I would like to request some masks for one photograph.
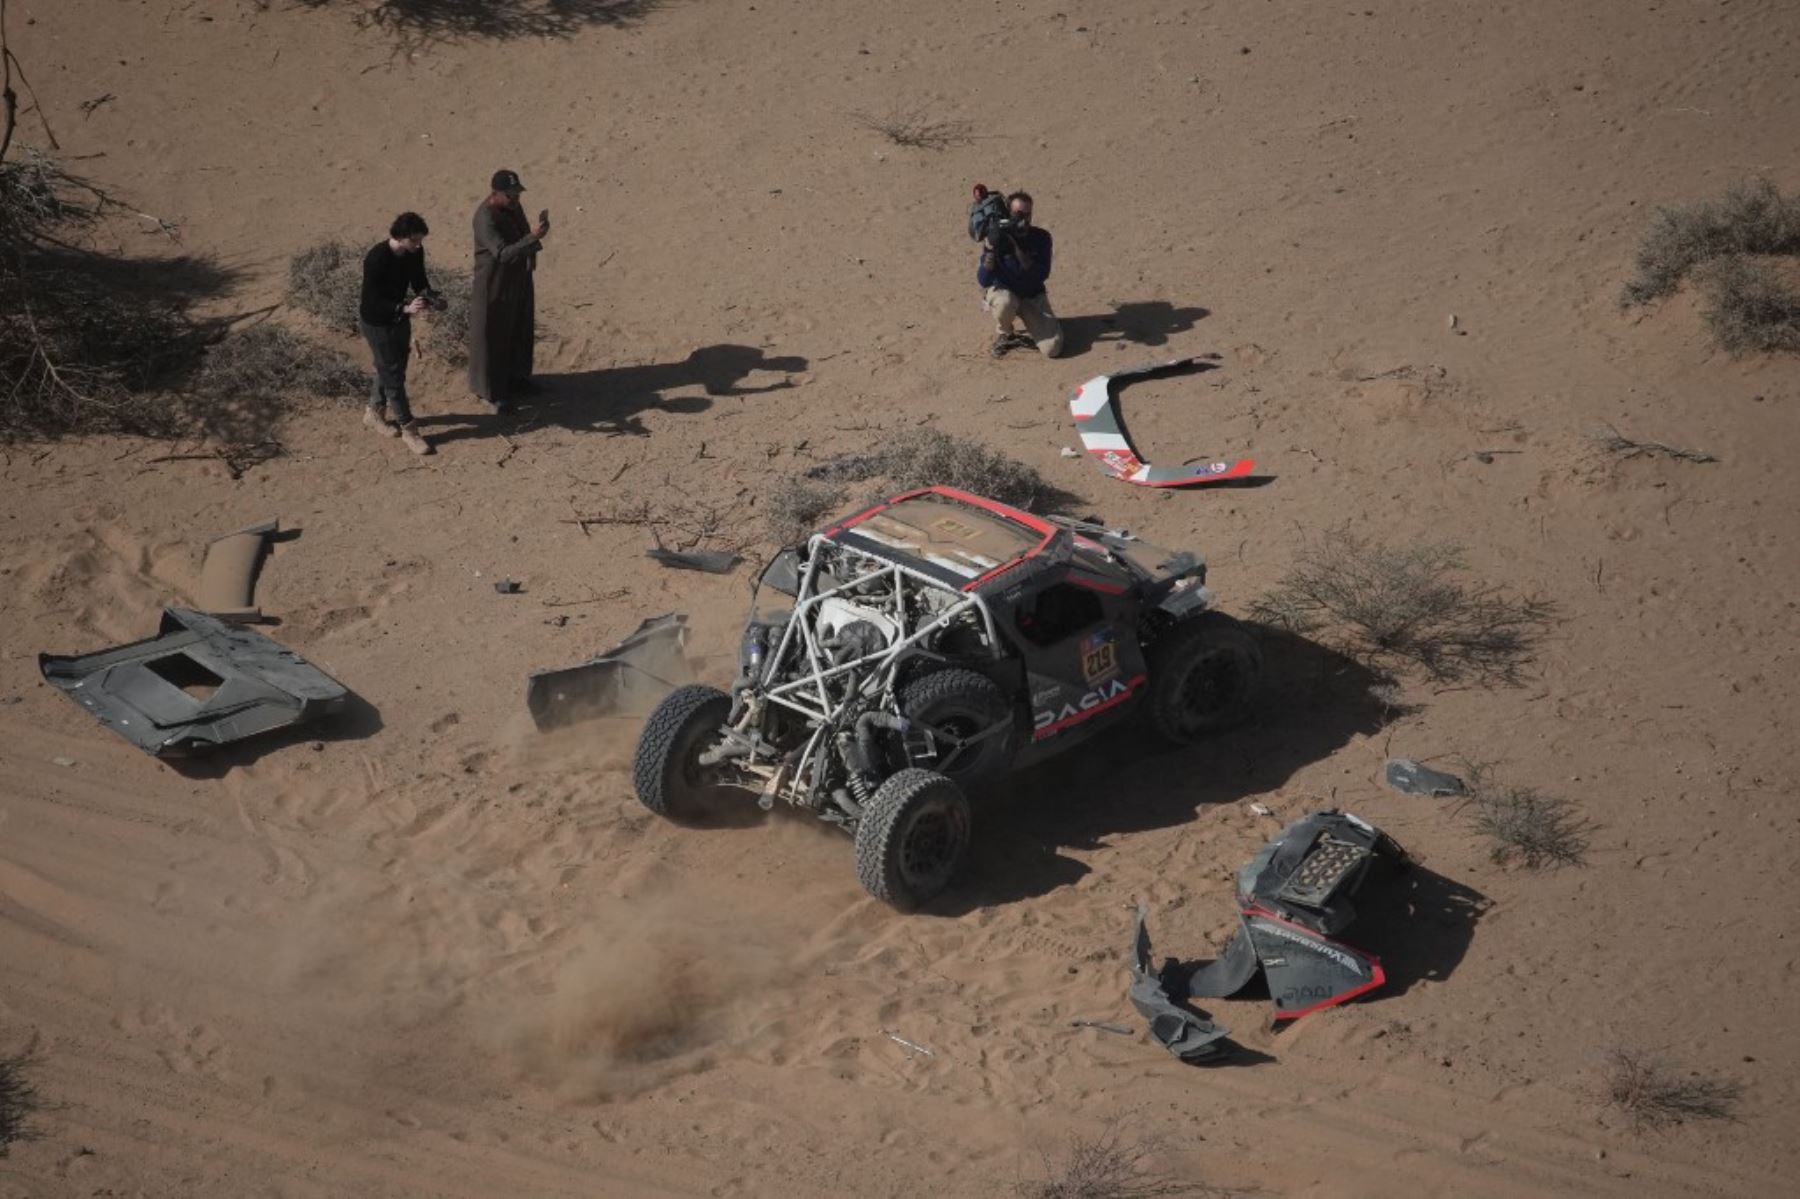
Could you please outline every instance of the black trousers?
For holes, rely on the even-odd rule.
[[[374,367],[374,378],[370,393],[369,406],[374,409],[386,408],[389,419],[403,425],[413,420],[405,384],[407,367],[410,355],[410,319],[402,316],[389,326],[376,326],[360,321],[361,330],[372,351]]]

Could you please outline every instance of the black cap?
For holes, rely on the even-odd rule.
[[[494,173],[491,182],[491,189],[497,192],[502,191],[525,190],[517,172],[503,169]]]

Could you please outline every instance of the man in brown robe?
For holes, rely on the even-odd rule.
[[[472,392],[497,412],[509,411],[514,395],[537,390],[531,380],[535,331],[535,301],[533,275],[536,258],[548,229],[547,214],[541,214],[537,228],[530,227],[519,199],[524,187],[515,171],[501,169],[492,176],[490,194],[477,209],[472,220],[475,246],[469,333],[469,385]]]

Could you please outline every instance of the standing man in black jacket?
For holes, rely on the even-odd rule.
[[[538,253],[549,229],[547,213],[541,213],[535,229],[529,224],[520,200],[524,187],[515,171],[501,169],[492,176],[489,196],[480,203],[473,217],[474,261],[470,315],[468,380],[471,392],[497,413],[510,410],[513,395],[538,390],[531,380],[535,334],[535,292],[533,274]]]
[[[427,455],[434,450],[417,428],[406,393],[406,373],[411,347],[411,317],[435,305],[436,297],[425,272],[423,241],[430,230],[418,213],[406,212],[395,218],[386,239],[372,247],[365,256],[359,313],[361,330],[373,353],[375,376],[364,418],[365,423],[387,437],[398,437],[414,454]]]

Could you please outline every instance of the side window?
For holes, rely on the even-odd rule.
[[[1100,598],[1094,591],[1065,582],[1052,585],[1024,602],[1016,612],[1015,623],[1020,634],[1036,646],[1050,646],[1068,638],[1080,631],[1100,622],[1104,618]]]

